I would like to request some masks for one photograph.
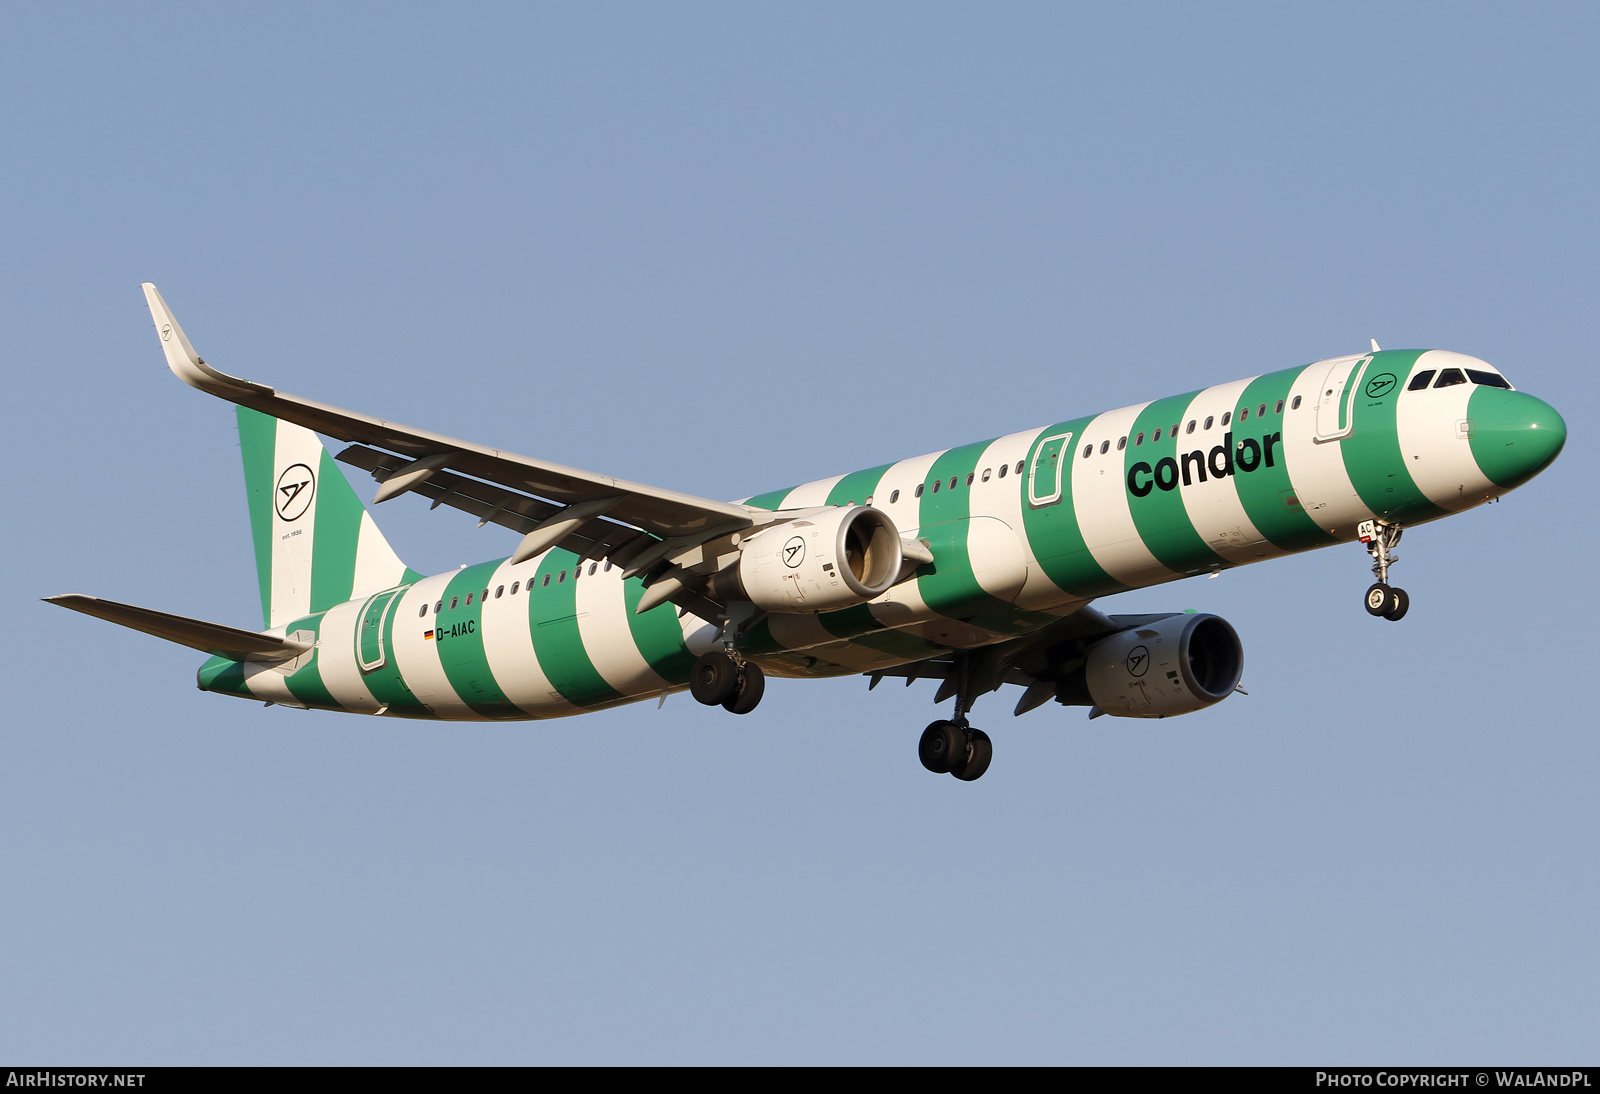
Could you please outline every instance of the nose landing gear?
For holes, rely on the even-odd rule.
[[[1409,610],[1409,596],[1403,589],[1391,587],[1388,583],[1388,570],[1399,558],[1391,552],[1400,541],[1403,531],[1402,526],[1381,520],[1363,521],[1358,527],[1359,538],[1374,561],[1372,572],[1378,580],[1366,591],[1364,604],[1368,614],[1398,622]]]

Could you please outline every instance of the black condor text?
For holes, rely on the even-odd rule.
[[[1281,442],[1281,432],[1270,433],[1259,441],[1253,438],[1240,440],[1235,447],[1232,432],[1224,433],[1223,443],[1212,448],[1208,454],[1198,449],[1178,457],[1163,457],[1153,466],[1143,461],[1131,466],[1127,475],[1127,488],[1134,497],[1146,497],[1155,488],[1170,492],[1178,486],[1180,480],[1185,487],[1191,485],[1195,475],[1201,483],[1207,480],[1208,470],[1212,478],[1228,477],[1238,472],[1251,472],[1262,466],[1275,467],[1274,446]]]

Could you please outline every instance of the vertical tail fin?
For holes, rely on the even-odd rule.
[[[419,577],[398,558],[316,434],[305,428],[241,406],[236,408],[265,627],[281,627],[296,619]]]

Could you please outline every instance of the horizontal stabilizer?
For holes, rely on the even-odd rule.
[[[289,660],[309,651],[313,644],[175,615],[80,594],[65,594],[42,599],[47,602],[102,619],[204,652],[238,661],[271,662]]]

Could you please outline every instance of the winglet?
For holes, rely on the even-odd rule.
[[[208,365],[196,352],[156,287],[151,283],[143,283],[142,287],[169,367],[173,373],[193,387],[232,400],[243,394],[273,394],[271,388],[224,374]]]

